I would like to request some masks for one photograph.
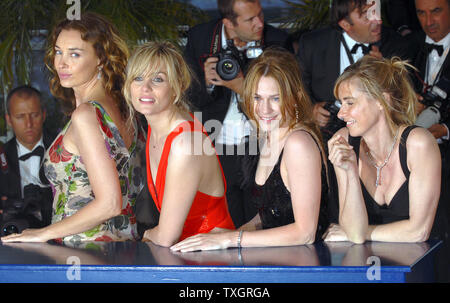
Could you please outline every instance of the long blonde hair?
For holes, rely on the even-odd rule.
[[[381,59],[367,55],[346,69],[337,80],[334,89],[334,94],[338,99],[338,92],[340,85],[344,82],[355,79],[359,80],[359,84],[364,92],[381,103],[384,108],[385,115],[387,119],[392,136],[394,136],[397,128],[402,125],[410,125],[414,124],[416,117],[415,105],[417,98],[409,74],[408,68],[414,69],[414,67],[405,61],[403,61],[398,57],[394,57],[390,59],[381,58]],[[390,98],[386,98],[384,94],[388,94]]]

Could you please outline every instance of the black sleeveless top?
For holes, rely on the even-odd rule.
[[[251,201],[258,211],[261,221],[263,229],[278,227],[293,223],[295,222],[292,206],[291,196],[282,179],[280,171],[281,160],[283,155],[284,147],[279,156],[278,160],[266,181],[263,185],[259,185],[255,182],[255,178],[257,165],[259,159],[259,155],[253,156],[245,156],[242,168],[247,171],[243,173],[248,176],[248,188],[251,192]],[[324,201],[327,195],[327,186],[325,169],[322,164],[322,188],[321,203],[318,224],[316,232],[316,241],[320,240],[324,232],[329,226],[326,211],[326,204]]]
[[[280,168],[281,161],[284,149],[282,151],[275,166],[264,184],[265,185],[259,185],[255,182],[255,178],[253,178],[253,185],[252,194],[253,202],[258,211],[261,219],[263,229],[277,227],[292,223],[294,222],[294,218],[291,200],[291,195],[285,186],[281,177]],[[254,173],[256,175],[256,167]]]
[[[403,220],[409,219],[409,180],[410,172],[407,165],[407,156],[406,141],[411,130],[418,126],[408,126],[402,133],[399,146],[399,157],[401,166],[406,179],[404,183],[400,187],[393,197],[389,205],[379,205],[368,192],[360,178],[360,182],[365,203],[368,215],[368,221],[369,225],[374,225],[385,224]],[[357,161],[359,161],[359,153],[361,137],[353,137],[349,136],[348,143],[352,145],[357,156]]]
[[[361,180],[360,181],[362,192],[368,215],[368,221],[369,225],[374,225],[385,224],[403,220],[409,219],[409,182],[410,172],[407,166],[407,155],[406,142],[409,135],[410,131],[418,126],[413,125],[408,127],[402,132],[399,148],[399,157],[401,166],[406,179],[393,197],[389,205],[379,205],[368,192]],[[442,202],[439,201],[433,225],[430,234],[430,239],[442,239],[447,229],[447,221],[443,207]],[[359,153],[361,137],[353,137],[349,136],[348,144],[352,145],[357,156],[357,161],[359,161]]]

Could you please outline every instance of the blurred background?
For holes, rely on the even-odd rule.
[[[40,90],[43,94],[43,99],[47,112],[47,118],[44,127],[51,132],[56,133],[64,126],[66,118],[62,113],[58,101],[51,96],[48,87],[48,74],[44,62],[44,57],[47,44],[47,36],[56,23],[65,18],[69,9],[78,3],[81,11],[93,11],[103,15],[112,21],[127,41],[130,48],[142,42],[154,39],[167,39],[177,43],[182,47],[186,42],[186,32],[192,26],[219,17],[215,0],[55,0],[0,0],[0,142],[6,142],[12,135],[5,122],[5,102],[8,91],[19,85],[29,84]],[[266,22],[289,31],[293,41],[297,41],[300,34],[312,29],[328,24],[328,12],[330,0],[261,0]]]

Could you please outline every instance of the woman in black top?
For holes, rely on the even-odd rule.
[[[237,231],[218,233],[201,234],[188,238],[172,247],[176,251],[186,251],[220,249],[235,247],[285,246],[315,243],[319,222],[319,214],[321,209],[322,171],[324,161],[319,130],[312,120],[312,105],[304,90],[300,77],[300,72],[295,56],[284,50],[270,48],[253,61],[245,78],[243,98],[245,111],[250,120],[256,123],[260,145],[260,151],[253,161],[248,162],[246,173],[250,184],[253,189],[253,201],[245,201],[257,205],[259,212],[253,219]]]
[[[407,68],[409,65],[398,58],[382,59],[366,56],[345,70],[336,83],[334,92],[342,105],[337,117],[346,122],[346,127],[338,131],[328,142],[330,160],[334,166],[338,183],[339,203],[339,225],[331,225],[324,239],[328,241],[350,241],[362,244],[365,240],[393,242],[419,242],[428,240],[434,220],[440,194],[441,164],[440,152],[435,139],[426,129],[414,127],[416,95],[409,81]]]

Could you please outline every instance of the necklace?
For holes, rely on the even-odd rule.
[[[394,138],[392,145],[388,154],[385,160],[384,161],[381,165],[377,165],[372,156],[368,148],[367,147],[367,151],[365,152],[368,157],[369,161],[370,161],[371,165],[375,167],[377,171],[376,180],[376,184],[375,182],[376,187],[380,186],[381,184],[381,169],[385,167],[389,160],[396,142],[398,134],[399,134],[399,129],[398,129]]]

